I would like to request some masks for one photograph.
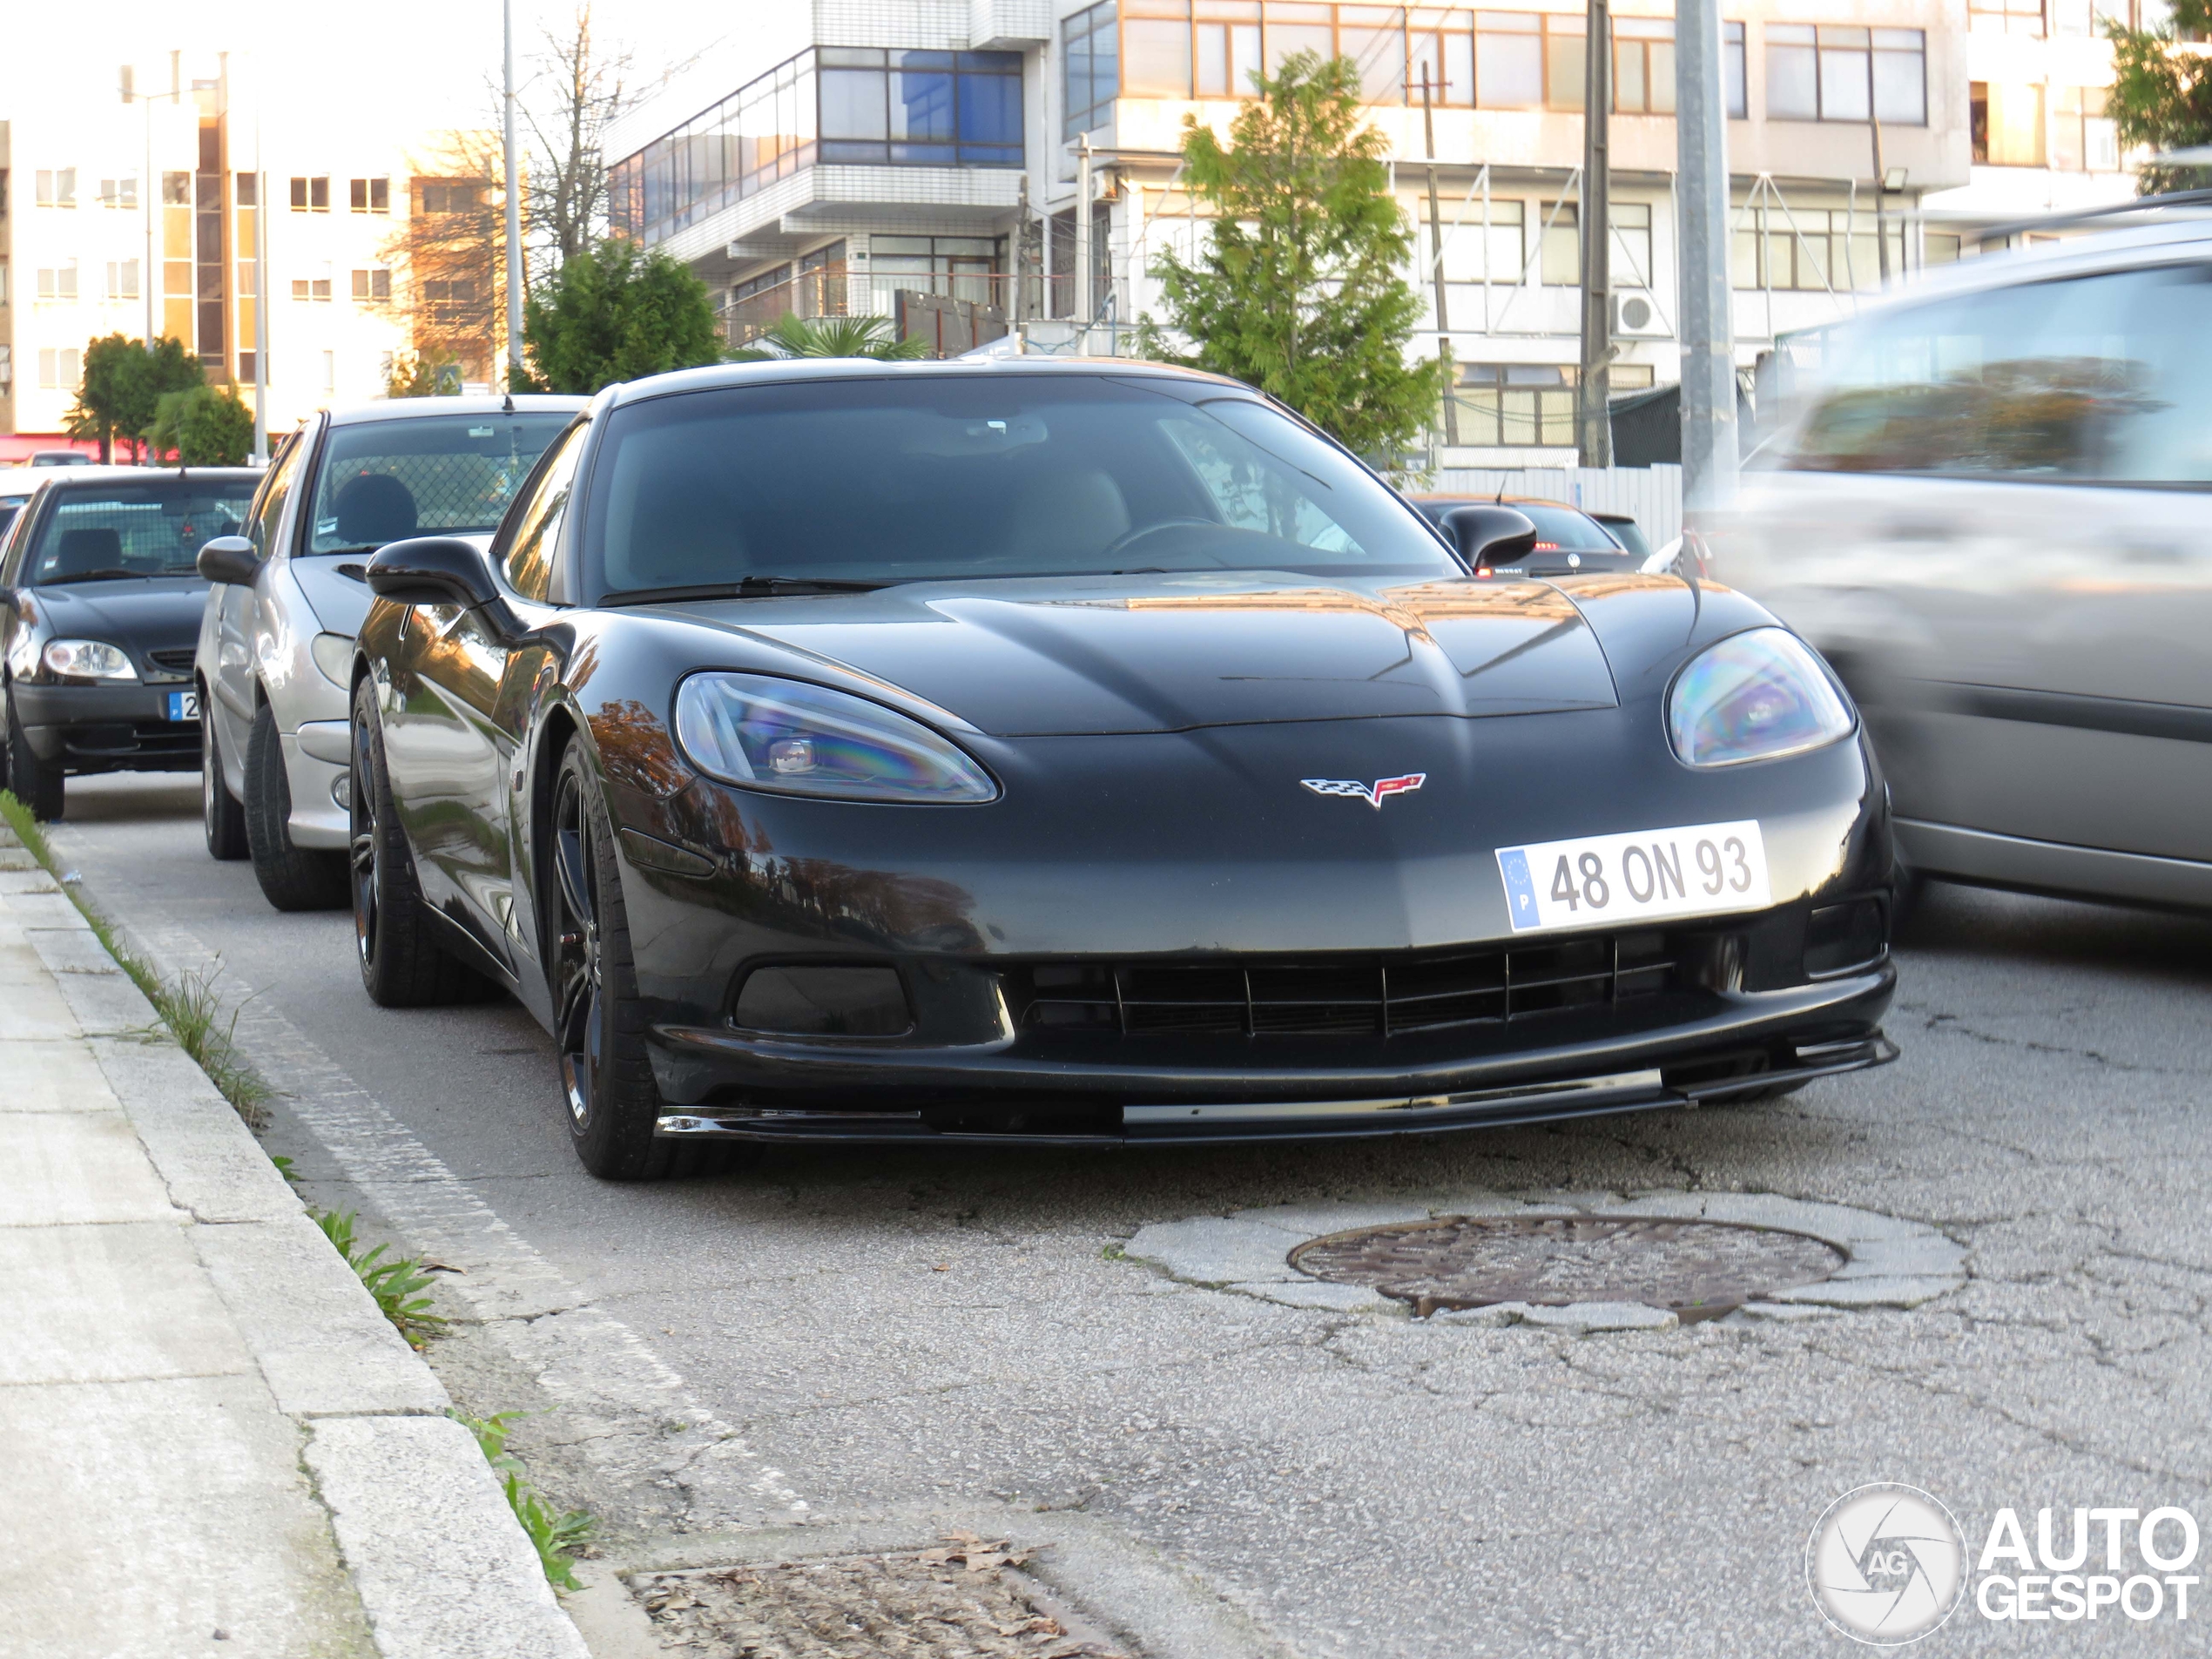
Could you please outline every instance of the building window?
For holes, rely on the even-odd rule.
[[[1723,23],[1723,70],[1729,116],[1733,118],[1746,118],[1748,105],[1746,78],[1745,26],[1741,21]]]
[[[1455,400],[1460,442],[1475,447],[1572,447],[1575,441],[1575,372],[1573,368],[1543,365],[1468,365],[1462,368]]]
[[[2040,37],[2045,33],[2044,0],[1968,0],[1967,8],[1970,29],[1977,32],[2016,33]]]
[[[76,206],[76,173],[73,168],[54,170],[37,170],[35,176],[37,206],[43,207],[72,208]]]
[[[995,280],[1003,257],[1003,244],[997,239],[879,235],[871,236],[869,269],[880,287],[939,294],[984,304],[995,303]]]
[[[117,209],[135,209],[138,206],[138,181],[136,176],[125,176],[121,178],[102,179],[99,188],[99,202],[105,207]]]
[[[469,179],[421,181],[421,212],[435,215],[467,213],[476,210],[481,204],[485,185],[483,181]]]
[[[140,265],[137,259],[106,262],[106,296],[110,300],[137,300],[141,297]]]
[[[1769,23],[1765,27],[1769,117],[1775,118],[1852,122],[1868,121],[1870,93],[1873,118],[1892,125],[1925,125],[1925,35],[1922,30]]]
[[[163,173],[163,202],[165,206],[192,206],[192,176],[189,172],[174,171]]]
[[[1840,293],[1879,288],[1881,260],[1876,237],[1876,221],[1871,211],[1793,207],[1786,213],[1771,206],[1741,218],[1732,246],[1731,282],[1737,288]],[[1892,272],[1905,270],[1905,225],[1892,218],[1887,224]]]
[[[1444,226],[1443,271],[1447,283],[1520,284],[1526,257],[1523,239],[1525,204],[1520,201],[1493,199],[1487,205],[1487,227],[1480,217],[1480,209],[1470,206],[1463,223]]]
[[[425,313],[431,320],[450,324],[467,322],[476,300],[476,284],[473,279],[428,279],[421,283],[421,296]]]
[[[1612,236],[1609,266],[1610,285],[1616,290],[1648,290],[1653,272],[1652,206],[1645,203],[1616,202],[1609,204]]]
[[[43,390],[71,390],[77,388],[81,380],[81,348],[42,348],[39,353],[39,385]]]
[[[1623,17],[1613,19],[1615,110],[1625,113],[1672,114],[1675,110],[1676,74],[1673,23],[1665,20]]]
[[[326,212],[329,211],[329,179],[328,176],[313,177],[294,176],[290,180],[290,206],[293,212]]]
[[[242,349],[238,355],[238,377],[241,382],[251,386],[258,378],[258,354],[253,349]]]
[[[291,281],[292,298],[295,300],[315,302],[327,302],[332,299],[330,266],[324,264],[317,266],[310,266],[310,275],[293,278]]]
[[[73,260],[62,266],[37,268],[37,298],[43,300],[73,301],[78,297],[78,263]]]
[[[10,266],[7,259],[0,258],[0,307],[6,307],[10,302]]]
[[[349,182],[349,209],[357,213],[387,213],[389,209],[389,178],[354,178]]]
[[[2101,87],[2054,87],[2054,113],[2051,126],[2051,165],[2057,170],[2078,172],[2117,172],[2120,165],[2115,123],[2105,114],[2107,91]]]
[[[321,388],[326,395],[335,392],[335,354],[334,351],[326,350],[320,353],[321,367]]]
[[[258,206],[258,175],[249,172],[239,172],[234,176],[234,204],[240,208],[252,208]]]
[[[2046,165],[2044,86],[2034,83],[1974,83],[1969,88],[1971,156],[1975,163],[2003,166],[2040,167]]]
[[[820,161],[828,163],[942,165],[1019,165],[1022,158],[1021,57],[1019,53],[915,51],[823,47],[819,51]]]
[[[1116,9],[1113,0],[1106,0],[1066,17],[1062,24],[1064,135],[1070,138],[1104,125],[1120,86],[1119,44]]]
[[[1578,205],[1563,202],[1540,205],[1541,244],[1540,281],[1546,286],[1579,286],[1581,279]]]
[[[258,298],[258,261],[249,259],[236,261],[236,292],[239,298]]]
[[[385,268],[357,268],[351,272],[351,296],[357,303],[387,303],[391,297],[389,269]]]

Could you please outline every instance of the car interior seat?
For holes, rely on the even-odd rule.
[[[335,494],[336,536],[348,546],[378,546],[415,536],[418,523],[416,502],[411,491],[397,478],[388,474],[368,473],[347,481]]]
[[[1131,519],[1123,492],[1109,475],[1099,469],[1053,469],[1035,475],[1018,489],[1009,523],[1009,552],[1044,552],[1067,560],[1099,555],[1130,529]]]
[[[72,528],[64,531],[55,551],[47,556],[40,569],[39,580],[49,583],[65,581],[101,570],[125,568],[120,534],[115,528]]]

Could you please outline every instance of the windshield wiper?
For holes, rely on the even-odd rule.
[[[708,598],[765,597],[798,594],[873,591],[895,584],[889,581],[806,577],[785,575],[752,574],[736,582],[625,590],[604,596],[599,604],[610,606]]]

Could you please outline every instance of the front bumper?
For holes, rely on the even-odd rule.
[[[174,681],[108,685],[43,685],[20,681],[10,685],[9,695],[30,746],[41,760],[75,774],[123,771],[195,771],[201,761],[199,720],[171,721],[166,714],[171,692],[194,689],[189,678]]]
[[[1897,1056],[1878,1023],[1893,994],[1896,971],[1887,960],[1865,971],[1785,990],[1688,994],[1655,1008],[1632,1029],[1612,1019],[1565,1013],[1481,1054],[1436,1055],[1410,1065],[1325,1064],[1319,1045],[1303,1044],[1302,1064],[1270,1063],[1267,1044],[1246,1044],[1236,1064],[1215,1049],[1205,1064],[1086,1063],[1055,1059],[1021,1042],[954,1050],[765,1039],[722,1028],[656,1027],[649,1038],[664,1098],[692,1103],[664,1110],[657,1130],[662,1136],[778,1142],[980,1140],[1116,1144],[1370,1136],[1533,1122],[1692,1103],[1878,1066]]]

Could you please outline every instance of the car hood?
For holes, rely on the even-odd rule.
[[[356,637],[375,596],[367,584],[364,570],[372,553],[295,556],[287,562],[287,569],[306,598],[321,631]],[[488,549],[492,538],[482,534],[458,536],[482,550]]]
[[[898,688],[998,737],[1164,732],[1231,725],[1403,716],[1488,716],[1615,707],[1617,697],[1604,653],[1575,604],[1548,583],[1459,578],[1372,587],[1288,573],[1235,573],[907,584],[862,594],[671,604],[661,609],[800,656],[786,671],[806,672],[805,658]]]
[[[138,651],[193,645],[209,585],[201,578],[187,576],[41,586],[30,590],[30,597],[46,620],[51,637],[99,638]]]

